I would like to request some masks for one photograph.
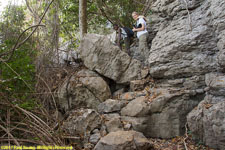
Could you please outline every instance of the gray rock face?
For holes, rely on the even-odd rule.
[[[58,91],[58,101],[60,108],[64,109],[66,111],[69,109],[75,108],[79,108],[84,107],[93,108],[97,109],[97,106],[102,102],[111,97],[111,92],[109,87],[105,81],[96,73],[89,70],[82,70],[70,78],[67,79]]]
[[[137,92],[127,92],[121,95],[120,94],[119,100],[125,100],[129,101],[141,96],[145,96],[147,94],[145,92],[141,91]]]
[[[114,132],[123,130],[123,126],[122,124],[120,115],[117,113],[110,113],[108,114],[104,114],[103,117],[104,122],[107,132]]]
[[[191,30],[189,24],[188,15],[178,18],[174,17],[172,21],[166,26],[162,29],[158,31],[156,36],[152,42],[152,46],[150,51],[150,55],[148,60],[151,67],[150,70],[151,75],[156,78],[171,78],[175,77],[177,78],[182,77],[186,77],[203,74],[216,70],[217,64],[216,62],[218,49],[217,46],[217,39],[215,36],[214,28],[209,26],[211,18],[209,12],[208,7],[210,6],[210,2],[206,2],[201,5],[202,6],[195,9],[191,12],[191,20],[192,18],[191,26]],[[176,7],[180,7],[185,6],[177,1],[170,3],[169,0],[167,6],[173,5],[173,12]],[[160,5],[160,9],[156,7],[160,13],[162,8],[163,8],[170,12],[170,9],[166,7]],[[177,13],[179,14],[184,11]]]
[[[92,34],[87,34],[81,41],[79,51],[81,57],[84,62],[85,66],[87,66],[89,69],[94,70],[103,75],[117,82],[118,83],[126,83],[132,80],[139,79],[141,78],[141,66],[140,62],[134,59],[131,59],[128,54],[122,51],[116,46],[111,43],[109,39],[105,36],[98,35]]]
[[[131,81],[130,84],[130,88],[132,92],[139,91],[143,90],[145,86],[146,82],[143,80],[134,80],[136,81]]]
[[[155,79],[157,87],[161,87],[161,94],[155,96],[150,105],[150,114],[146,132],[147,136],[154,137],[170,138],[176,135],[182,135],[184,132],[184,126],[187,114],[202,101],[207,94],[214,95],[214,101],[220,101],[221,97],[224,97],[224,81],[223,74],[218,76],[212,75],[204,75],[211,72],[224,71],[225,57],[225,46],[224,42],[225,32],[225,27],[223,22],[225,21],[225,4],[223,0],[194,0],[190,1],[174,0],[155,0],[157,1],[152,1],[151,8],[153,15],[149,17],[151,21],[149,29],[152,33],[156,33],[152,41],[148,59],[150,72],[151,76]],[[198,128],[200,132],[205,130]],[[200,127],[202,123],[198,122],[201,124],[196,126]]]
[[[100,133],[96,133],[92,135],[91,134],[89,141],[90,143],[97,144],[101,137]]]
[[[62,129],[63,129],[68,133],[73,136],[81,135],[85,135],[87,133],[92,131],[97,128],[100,128],[101,124],[101,120],[102,121],[100,116],[95,110],[89,109],[79,109],[81,110],[72,111],[69,116],[63,124]]]
[[[135,117],[121,116],[121,122],[122,120],[125,124],[126,122],[125,126],[127,125],[131,125],[131,127],[130,128],[134,130],[142,133],[146,135],[144,136],[149,136],[146,134],[146,130],[148,127],[149,117]]]
[[[206,83],[209,88],[209,89],[208,93],[216,96],[225,96],[225,76],[223,74],[215,73],[209,73],[211,74],[206,74]]]
[[[148,100],[143,96],[144,97],[140,97],[128,103],[128,105],[121,110],[121,115],[124,116],[136,117],[140,116],[138,117],[143,116],[147,116],[149,114],[150,110],[149,108],[150,108],[148,104]]]
[[[224,91],[225,87],[225,76],[221,74],[217,73],[211,73],[206,75],[207,93],[207,94],[203,101],[198,105],[197,109],[195,109],[190,113],[189,114],[187,118],[189,127],[195,139],[203,141],[206,145],[207,145],[213,148],[219,149],[221,150],[225,149],[225,140],[224,142],[225,136],[225,99],[224,101],[225,97]]]
[[[144,150],[151,150],[152,146],[150,142],[146,139],[142,133],[134,131],[118,131],[116,132],[112,132],[107,135],[101,139],[95,147],[94,150],[135,150],[139,149]]]
[[[98,108],[98,112],[103,113],[110,113],[120,111],[122,108],[123,107],[126,105],[126,102],[124,101],[115,100],[111,99],[109,99],[99,105]]]
[[[149,110],[149,115],[145,117],[147,117],[147,122],[142,123],[142,128],[145,128],[144,132],[143,132],[145,136],[149,137],[162,138],[170,138],[176,136],[183,135],[184,133],[184,128],[187,114],[195,107],[197,106],[199,102],[203,99],[204,95],[204,94],[200,95],[196,95],[192,96],[192,91],[176,88],[159,88],[151,91],[152,93],[149,98],[150,103],[148,108]]]
[[[188,116],[188,124],[190,129],[195,139],[203,141],[203,143],[213,148],[219,149],[221,150],[225,149],[225,140],[224,142],[225,135],[224,130],[225,132],[225,101],[220,102],[216,104],[209,104],[208,105],[207,100],[201,103],[196,110],[193,110]]]
[[[120,118],[116,118],[117,117],[110,119],[110,120],[105,122],[106,127],[108,132],[114,132],[123,130],[123,128]]]

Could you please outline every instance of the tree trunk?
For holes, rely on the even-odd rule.
[[[86,32],[87,34],[87,0],[79,0],[79,25],[80,35],[81,39],[83,37]]]

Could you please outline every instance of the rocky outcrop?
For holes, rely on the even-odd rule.
[[[107,99],[111,98],[111,92],[109,87],[105,80],[96,73],[92,71],[88,70],[82,70],[77,73],[67,78],[61,87],[59,88],[58,93],[58,101],[59,107],[65,111],[70,110],[68,109],[81,108],[83,107],[88,108],[93,108],[97,109],[97,108],[99,104]]]
[[[207,86],[206,91],[207,89],[207,94],[203,101],[199,104],[197,108],[192,111],[187,117],[188,121],[188,125],[195,139],[203,141],[205,144],[213,148],[220,149],[222,150],[225,149],[225,140],[224,142],[225,136],[224,132],[225,130],[225,97],[225,76],[222,74],[215,73],[211,73],[206,75],[206,82]]]
[[[118,48],[118,46],[113,45],[109,39],[105,36],[98,35],[94,34],[87,34],[81,41],[79,51],[81,57],[84,62],[84,65],[90,69],[96,71],[100,74],[113,80],[118,83],[127,83],[133,80],[137,79],[141,79],[143,75],[141,73],[141,66],[140,62],[136,60],[131,58],[128,54],[122,51]]]
[[[149,51],[145,52],[148,57],[149,72],[141,68],[142,67],[139,61],[132,58],[111,43],[109,39],[104,36],[92,34],[87,34],[81,41],[79,52],[86,67],[93,71],[87,71],[90,76],[84,78],[82,75],[87,73],[81,73],[79,78],[72,77],[66,81],[59,93],[62,93],[59,97],[66,99],[66,94],[69,101],[64,101],[61,106],[68,109],[70,105],[74,108],[80,106],[94,108],[102,115],[102,124],[99,132],[95,133],[91,133],[91,143],[97,144],[94,149],[135,149],[134,145],[138,145],[132,136],[136,135],[132,130],[142,132],[146,137],[167,138],[183,135],[185,130],[185,125],[188,119],[188,125],[195,138],[202,141],[211,147],[219,149],[224,149],[224,133],[225,129],[224,122],[224,110],[225,86],[224,82],[225,60],[225,28],[224,24],[225,16],[225,5],[224,0],[183,0],[153,0],[151,6],[152,14],[150,17],[151,23],[149,27],[151,42]],[[113,99],[109,99],[111,96],[108,85],[97,73],[115,84],[115,91]],[[145,78],[149,73],[153,80]],[[137,55],[132,53],[133,58]],[[102,139],[98,142],[101,134]],[[145,149],[145,146],[138,148]],[[134,50],[135,54],[139,52]],[[128,88],[124,86],[130,85]]]
[[[191,11],[191,23],[188,15],[183,15],[186,10],[183,10],[177,14],[183,13],[182,14],[183,17],[177,18],[174,16],[173,20],[168,21],[168,25],[158,31],[156,36],[152,42],[152,46],[150,50],[150,55],[148,60],[151,67],[150,74],[155,78],[177,78],[188,77],[196,75],[203,75],[206,73],[216,70],[217,66],[216,55],[218,51],[217,44],[217,38],[215,35],[214,29],[210,26],[211,19],[208,8],[210,5],[210,1],[206,1],[200,6],[195,9]],[[176,4],[181,7],[186,4],[176,1]],[[167,8],[166,6],[162,8]]]
[[[112,132],[107,135],[100,140],[95,147],[94,150],[139,150],[137,149],[146,150],[151,150],[152,146],[152,144],[142,135],[144,134],[134,131],[118,131],[116,132]]]
[[[149,116],[152,122],[148,124],[149,132],[147,130],[148,135],[152,137],[157,137],[168,138],[174,135],[179,135],[183,134],[187,114],[198,105],[199,102],[202,101],[207,94],[207,84],[205,81],[205,75],[211,72],[224,71],[224,33],[225,29],[221,22],[225,21],[225,4],[223,0],[219,0],[215,1],[211,0],[190,1],[170,0],[159,0],[155,1],[152,1],[151,9],[154,14],[149,17],[151,21],[149,29],[152,33],[156,33],[151,43],[148,62],[151,76],[155,79],[156,85],[156,89],[162,93],[155,97],[151,104],[151,113]]]

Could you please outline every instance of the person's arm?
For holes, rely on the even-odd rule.
[[[143,31],[145,30],[145,26],[144,23],[141,23],[142,27],[141,25],[141,28],[134,28],[132,29],[134,32]]]

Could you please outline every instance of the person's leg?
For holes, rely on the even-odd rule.
[[[125,43],[125,49],[128,54],[129,56],[130,54],[130,47],[131,41],[129,37],[125,37],[124,41]]]
[[[147,58],[146,54],[148,50],[147,39],[148,33],[146,33],[142,35],[139,37],[139,49],[138,47],[139,51],[141,58],[140,57],[141,60],[140,61],[144,63],[144,61],[147,59],[146,56]]]

